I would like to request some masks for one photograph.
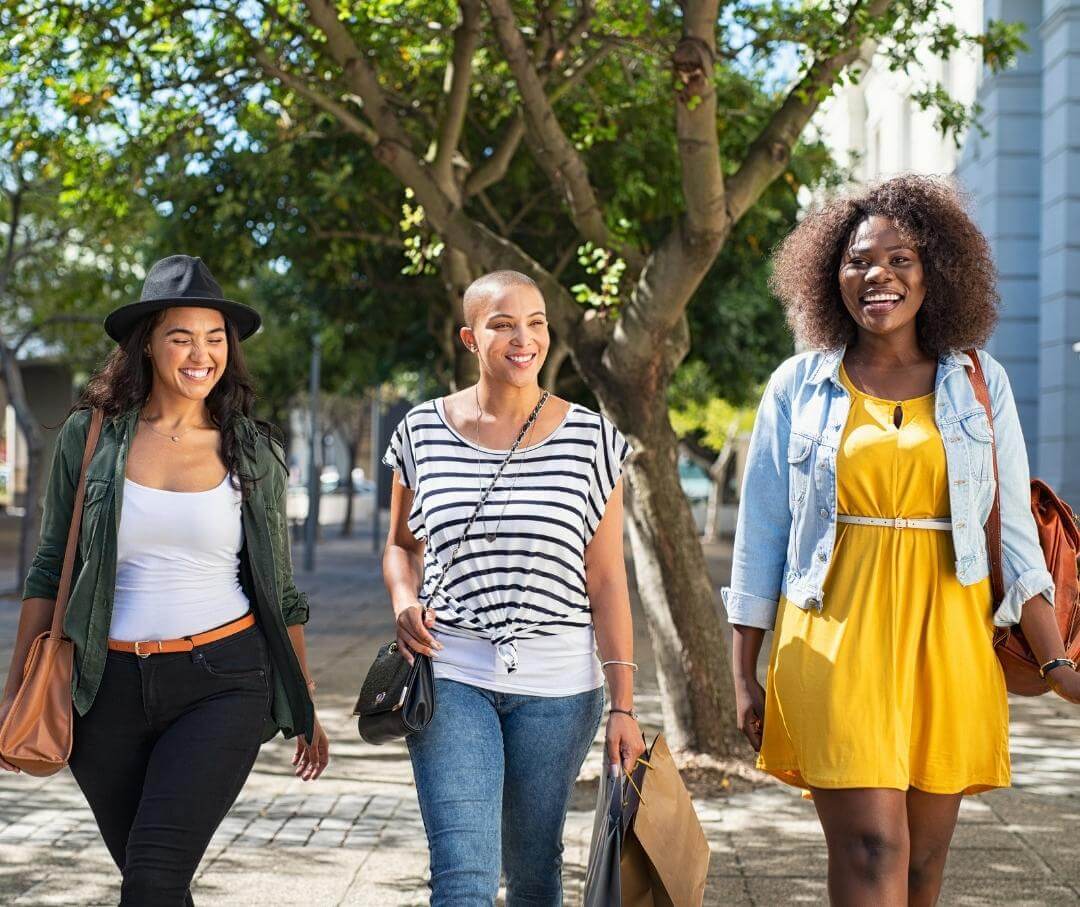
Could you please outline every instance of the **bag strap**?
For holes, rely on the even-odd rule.
[[[76,554],[81,526],[86,487],[86,476],[89,463],[96,449],[102,428],[104,415],[102,409],[93,409],[92,415],[86,440],[79,478],[74,501],[62,571],[55,604],[50,634],[53,638],[63,638],[63,624],[71,589]]]
[[[1001,500],[994,423],[991,400],[989,390],[977,351],[973,349],[967,352],[974,364],[974,369],[969,374],[976,396],[986,412],[989,424],[991,440],[991,454],[995,487],[994,500],[985,527],[990,574],[991,586],[995,610],[1004,599],[1005,593],[1002,563]]]
[[[452,550],[446,563],[436,583],[428,595],[429,603],[434,600],[472,526],[479,515],[488,497],[493,490],[501,475],[529,429],[535,421],[549,396],[548,392],[544,391],[530,415],[519,432],[517,437],[498,468],[490,484],[483,492],[472,514],[466,524],[460,538]]]

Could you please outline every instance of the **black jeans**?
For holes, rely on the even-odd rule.
[[[259,627],[253,627],[186,653],[156,654],[146,658],[110,650],[100,688],[86,717],[76,717],[70,767],[91,808],[107,847],[123,875],[121,907],[171,907],[192,904],[189,885],[213,835],[245,783],[259,750],[272,690],[267,645]]]

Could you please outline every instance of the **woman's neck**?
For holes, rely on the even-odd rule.
[[[500,382],[493,382],[482,376],[476,387],[476,396],[482,411],[497,420],[523,421],[530,415],[540,396],[541,392],[539,385],[535,383],[520,387]]]
[[[155,384],[141,412],[142,417],[163,427],[172,430],[203,425],[210,423],[209,412],[204,400],[192,400],[177,394],[168,393]]]
[[[919,346],[916,334],[914,330],[883,335],[860,330],[855,341],[851,346],[858,361],[867,364],[882,367],[905,367],[924,361],[928,358]]]

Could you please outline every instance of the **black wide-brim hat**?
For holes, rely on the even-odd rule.
[[[235,324],[242,341],[257,331],[261,324],[261,316],[251,307],[225,298],[219,285],[201,258],[182,255],[173,255],[157,261],[146,275],[139,301],[121,306],[108,315],[104,323],[105,330],[112,339],[122,343],[138,323],[147,316],[167,308],[184,306],[210,308],[220,311]]]

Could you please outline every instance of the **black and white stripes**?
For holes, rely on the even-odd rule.
[[[515,640],[563,633],[592,625],[585,585],[584,556],[631,450],[625,439],[604,416],[573,403],[560,426],[539,444],[518,448],[473,526],[433,603],[438,625],[459,633],[491,640],[510,671],[517,664]],[[424,580],[419,600],[425,602],[480,496],[503,459],[504,452],[479,447],[456,432],[445,417],[440,399],[414,407],[397,427],[383,460],[415,495],[407,524],[416,537],[426,542]],[[506,506],[495,542],[486,542],[484,532],[494,529]]]

